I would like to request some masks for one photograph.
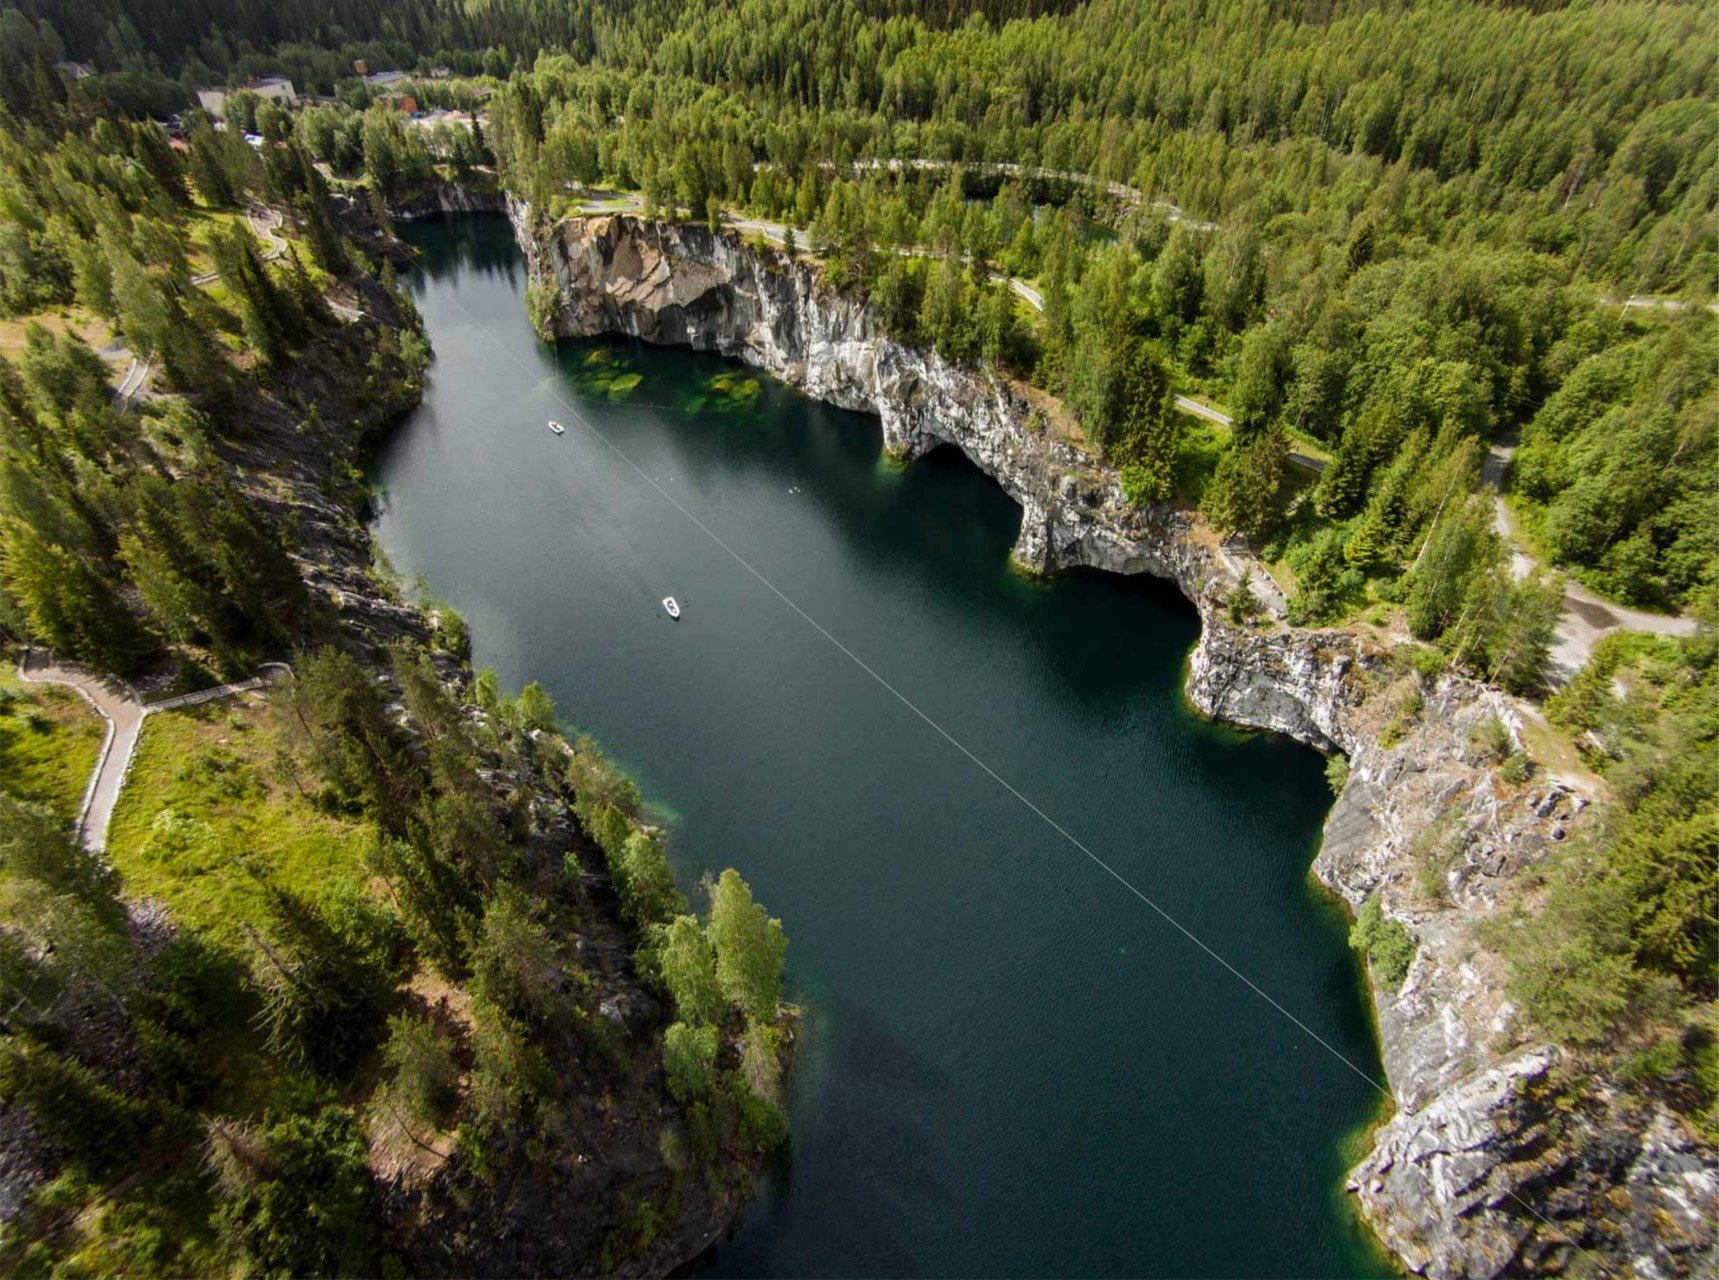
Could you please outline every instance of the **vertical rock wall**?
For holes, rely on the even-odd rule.
[[[516,201],[509,210],[557,337],[616,334],[723,354],[761,369],[821,400],[879,416],[886,449],[906,460],[951,443],[1001,486],[1023,509],[1015,561],[1038,574],[1079,566],[1172,579],[1202,615],[1202,636],[1192,656],[1187,696],[1205,714],[1348,755],[1351,771],[1328,821],[1314,873],[1355,909],[1372,897],[1416,936],[1416,956],[1399,988],[1373,987],[1393,1114],[1349,1182],[1367,1219],[1408,1268],[1433,1276],[1482,1276],[1596,1264],[1667,1276],[1714,1265],[1719,1160],[1666,1109],[1625,1103],[1603,1083],[1588,1086],[1579,1124],[1553,1106],[1553,1082],[1566,1067],[1558,1050],[1519,1039],[1497,959],[1476,946],[1471,925],[1533,890],[1533,864],[1583,824],[1590,798],[1578,782],[1542,777],[1508,786],[1477,741],[1496,719],[1518,740],[1531,710],[1496,690],[1448,674],[1429,681],[1398,668],[1380,647],[1351,631],[1232,627],[1221,604],[1240,577],[1260,571],[1226,549],[1191,515],[1168,506],[1134,509],[1113,472],[1044,425],[1023,388],[888,336],[864,303],[829,289],[813,265],[708,228],[613,216],[572,219],[548,230]]]

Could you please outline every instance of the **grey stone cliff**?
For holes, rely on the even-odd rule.
[[[1499,720],[1517,744],[1536,711],[1494,689],[1448,674],[1428,680],[1393,661],[1386,646],[1346,630],[1302,630],[1281,625],[1281,594],[1244,550],[1224,546],[1196,517],[1168,506],[1134,509],[1113,472],[1048,427],[1026,388],[887,336],[864,303],[833,291],[813,265],[746,242],[736,234],[616,215],[539,226],[526,206],[509,202],[546,326],[562,337],[616,334],[721,353],[762,369],[822,400],[878,415],[889,453],[908,460],[946,443],[957,447],[1022,507],[1022,528],[1012,555],[1023,569],[1041,574],[1078,566],[1171,578],[1202,615],[1186,693],[1203,713],[1349,756],[1350,776],[1330,815],[1314,873],[1354,909],[1373,897],[1417,938],[1416,956],[1400,988],[1373,987],[1392,1114],[1349,1180],[1363,1215],[1409,1270],[1435,1277],[1594,1269],[1670,1277],[1714,1268],[1719,1159],[1667,1111],[1624,1102],[1603,1082],[1586,1084],[1579,1123],[1551,1106],[1552,1082],[1573,1067],[1555,1047],[1526,1041],[1506,999],[1500,963],[1475,942],[1472,925],[1522,898],[1537,860],[1581,828],[1591,799],[1578,782],[1540,775],[1513,786],[1503,782],[1475,732]],[[1221,606],[1244,575],[1275,617],[1258,629],[1230,625]]]

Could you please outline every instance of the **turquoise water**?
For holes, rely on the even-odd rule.
[[[690,892],[702,871],[736,864],[791,934],[791,988],[807,1011],[803,1051],[791,1083],[792,1148],[731,1236],[699,1265],[709,1275],[1354,1275],[1380,1269],[1340,1192],[1346,1142],[1375,1112],[1373,1090],[1118,885],[867,675],[574,421],[582,416],[770,581],[940,725],[1366,1071],[1380,1070],[1342,913],[1320,898],[1306,876],[1329,797],[1315,752],[1203,723],[1186,709],[1179,687],[1197,619],[1167,584],[1080,574],[1035,585],[1008,568],[1019,511],[963,458],[941,452],[902,470],[884,463],[876,420],[820,405],[725,360],[619,343],[536,343],[524,314],[525,269],[504,221],[479,219],[413,228],[425,260],[413,286],[437,353],[424,402],[378,457],[381,544],[404,575],[420,574],[472,624],[476,663],[495,667],[510,688],[541,679],[569,719],[597,734],[665,810],[676,868]],[[677,624],[657,604],[673,592],[686,607]]]

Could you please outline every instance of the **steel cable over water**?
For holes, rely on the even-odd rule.
[[[1233,977],[1385,1098],[1396,1101],[1388,1087],[1342,1052],[1271,995],[1162,906],[1065,828],[881,675],[801,607],[631,459],[554,386],[554,379],[539,379],[527,363],[492,332],[456,295],[451,300],[479,332],[552,396],[579,425],[757,581],[907,709],[1096,866]],[[1594,1262],[1601,1270],[1616,1273],[1607,1261],[1581,1245],[1512,1190],[1507,1196],[1572,1248]],[[640,402],[638,407],[669,408]]]

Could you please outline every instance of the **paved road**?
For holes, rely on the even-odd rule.
[[[28,683],[58,684],[76,690],[107,722],[106,737],[80,807],[75,834],[89,851],[104,853],[110,822],[129,770],[144,719],[150,713],[187,707],[262,687],[292,673],[284,663],[265,663],[258,677],[148,704],[142,703],[131,688],[113,677],[103,678],[75,665],[55,663],[48,651],[29,648],[19,666],[20,679]]]
[[[18,671],[24,682],[56,684],[75,689],[107,723],[107,733],[82,802],[76,825],[76,834],[85,847],[97,853],[104,851],[109,823],[135,748],[145,713],[131,690],[117,680],[101,678],[78,667],[55,663],[47,651],[28,649]]]
[[[1566,680],[1587,662],[1601,637],[1618,630],[1633,630],[1673,636],[1692,636],[1698,627],[1695,619],[1686,616],[1649,613],[1607,601],[1568,577],[1563,577],[1563,600],[1551,656],[1555,679]],[[1493,492],[1495,528],[1511,550],[1511,572],[1518,580],[1528,577],[1537,563],[1523,550],[1513,516],[1503,495],[1504,479],[1517,446],[1514,435],[1492,443],[1483,462],[1482,484]]]

